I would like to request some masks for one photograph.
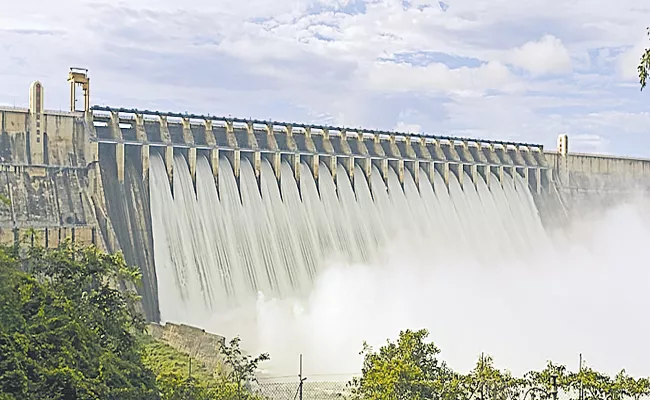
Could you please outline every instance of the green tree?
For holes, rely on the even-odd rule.
[[[521,378],[514,377],[508,372],[497,369],[491,357],[482,355],[475,368],[465,375],[454,372],[436,357],[441,353],[435,345],[424,341],[428,334],[427,330],[400,332],[397,342],[389,341],[376,352],[365,343],[363,350],[364,360],[361,377],[353,379],[350,383],[352,390],[351,399],[358,400],[446,399],[463,400],[511,400],[536,399],[549,400],[558,398],[564,400],[607,400],[640,399],[650,395],[650,380],[646,378],[633,378],[623,370],[613,378],[584,365],[579,372],[571,372],[564,366],[549,362],[542,371],[530,371]]]
[[[461,376],[455,373],[442,361],[437,358],[440,351],[433,343],[426,343],[425,340],[428,336],[428,330],[414,331],[408,330],[400,332],[398,340],[394,342],[389,341],[376,352],[365,343],[361,353],[364,357],[361,377],[353,379],[351,383],[353,398],[368,400],[389,400],[458,399],[462,391],[463,380]]]
[[[269,353],[263,353],[254,358],[251,356],[243,353],[240,347],[241,339],[236,336],[230,340],[228,344],[224,343],[219,350],[224,356],[225,368],[225,376],[227,381],[234,383],[236,389],[235,391],[236,399],[241,400],[254,398],[247,389],[250,384],[256,381],[256,372],[260,362],[266,361],[270,359]]]
[[[475,368],[468,374],[464,377],[463,390],[460,395],[465,399],[494,400],[502,400],[517,399],[522,395],[525,384],[525,380],[515,378],[508,372],[503,372],[494,367],[494,363],[492,357],[482,355],[479,359]]]
[[[128,267],[120,254],[111,255],[103,253],[94,247],[81,247],[68,241],[55,250],[46,250],[38,246],[0,248],[0,320],[4,322],[0,326],[0,392],[5,398],[26,399],[155,399],[159,398],[154,375],[142,363],[138,337],[144,331],[144,321],[135,308],[136,294],[124,288],[118,288],[117,282],[137,282],[139,275],[136,269]]]
[[[641,88],[642,91],[646,86],[648,75],[650,68],[650,48],[646,48],[641,56],[640,61],[638,67],[638,71]],[[647,34],[650,38],[650,28],[647,28]]]
[[[619,391],[622,395],[635,400],[639,400],[641,398],[650,396],[650,380],[647,378],[639,378],[637,379],[628,375],[623,369],[615,378],[615,383],[617,386]]]

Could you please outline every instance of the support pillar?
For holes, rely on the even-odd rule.
[[[302,196],[300,184],[300,178],[301,158],[299,153],[294,153],[292,156],[292,167],[294,174],[294,176],[300,197],[302,198]]]
[[[446,161],[443,165],[443,179],[447,188],[449,188],[450,180],[450,164],[447,162]]]
[[[337,156],[332,154],[329,158],[328,163],[328,167],[330,170],[332,177],[333,182],[334,180],[336,192],[337,198],[339,195],[339,186],[337,180]]]
[[[118,143],[117,142],[115,151],[116,151],[117,174],[118,182],[123,183],[124,181],[125,176],[124,165],[124,143]]]
[[[174,160],[173,147],[169,145],[165,147],[165,162],[169,181],[170,187],[172,194],[174,193],[173,186],[173,158]]]
[[[474,184],[475,187],[479,186],[478,185],[478,168],[476,164],[474,164],[470,166],[470,171],[471,179]]]
[[[398,169],[397,173],[399,182],[402,189],[403,192],[404,190],[404,170],[405,168],[404,163],[404,159],[400,158],[397,163]],[[392,143],[395,144],[394,137]]]
[[[240,202],[244,201],[242,198],[241,183],[240,169],[241,163],[241,153],[239,149],[233,151],[232,165],[233,171],[238,189]]]
[[[88,165],[93,165],[93,166],[89,173],[89,190],[91,195],[96,194],[98,189],[99,184],[97,171],[99,171],[99,143],[95,141],[96,142],[87,142],[87,147],[89,151]]]
[[[260,195],[262,195],[261,184],[261,152],[259,151],[255,151],[253,155],[253,167],[257,185],[260,193]]]
[[[417,189],[419,193],[420,189],[420,164],[417,160],[413,162],[413,179]]]
[[[240,178],[241,156],[241,150],[237,149],[233,151],[233,171],[236,178],[238,181]]]
[[[186,144],[194,144],[194,137],[193,133],[191,129],[191,124],[189,118],[182,118],[182,123],[183,139]]]
[[[348,172],[351,187],[356,197],[356,192],[354,182],[354,177],[355,179],[354,172],[354,158],[353,156],[349,156],[346,160],[347,167],[346,168]]]
[[[197,159],[197,149],[194,147],[190,147],[188,150],[188,162],[189,170],[193,184],[196,195],[196,171],[197,165],[196,167],[197,162],[196,157]]]
[[[281,153],[278,151],[273,154],[273,160],[272,164],[273,170],[275,174],[276,180],[279,182],[281,178]]]
[[[317,181],[319,177],[319,173],[320,159],[318,154],[315,154],[311,156],[311,169],[315,180]]]
[[[382,159],[380,164],[381,166],[381,175],[385,185],[387,189],[388,187],[388,176],[389,166],[388,159],[383,158],[385,159]]]
[[[148,139],[144,125],[144,119],[143,114],[137,114],[136,112],[135,116],[135,120],[136,136],[137,140],[144,143],[148,142]]]
[[[205,140],[207,145],[211,146],[215,146],[217,145],[213,130],[213,121],[211,120],[206,120],[208,119],[204,120],[205,132]]]
[[[363,170],[365,175],[367,179],[368,184],[372,183],[371,182],[372,166],[372,160],[368,155],[363,161]]]
[[[210,151],[210,163],[216,187],[217,187],[217,194],[220,198],[219,185],[218,175],[219,167],[219,149],[217,148],[212,148]]]
[[[364,173],[365,179],[366,177],[366,182],[370,191],[371,198],[374,199],[374,195],[373,191],[371,175],[372,171],[372,159],[368,156],[367,156],[363,159],[362,164],[362,169]]]
[[[147,183],[149,179],[150,159],[150,148],[148,144],[145,144],[141,146],[141,157],[142,173],[142,177],[144,182]]]

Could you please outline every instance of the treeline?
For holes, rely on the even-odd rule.
[[[137,308],[137,293],[128,289],[140,281],[138,270],[127,265],[121,255],[106,254],[93,247],[81,247],[68,242],[56,249],[48,250],[34,246],[0,247],[0,400],[27,400],[58,399],[159,400],[254,399],[247,386],[254,376],[257,363],[268,358],[266,354],[253,358],[242,354],[237,337],[222,347],[226,368],[219,374],[200,370],[198,363],[192,376],[182,366],[188,359],[172,349],[147,337],[145,322]]]
[[[587,367],[575,372],[570,371],[564,366],[549,362],[544,370],[530,372],[521,377],[514,377],[509,372],[496,369],[491,357],[481,357],[472,371],[465,375],[454,371],[443,361],[438,358],[440,351],[434,343],[424,341],[428,336],[428,330],[406,331],[401,332],[396,342],[389,341],[377,351],[365,344],[362,353],[364,357],[362,376],[350,382],[353,399],[360,400],[419,400],[428,399],[451,400],[468,400],[472,399],[491,400],[557,399],[566,400],[607,400],[638,399],[650,396],[650,381],[646,378],[633,378],[623,370],[613,378]]]

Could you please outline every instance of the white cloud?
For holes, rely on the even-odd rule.
[[[534,75],[539,75],[563,73],[570,72],[572,67],[571,58],[569,52],[563,44],[561,40],[551,35],[545,35],[540,40],[527,42],[519,48],[513,49],[511,54],[507,58],[510,62],[516,66],[524,69]]]
[[[399,121],[396,125],[394,129],[394,131],[399,132],[418,133],[422,133],[422,129],[421,125],[413,123],[409,123],[401,121]]]
[[[280,0],[276,1],[188,0],[181,4],[170,0],[135,0],[127,3],[77,0],[54,2],[32,0],[8,3],[0,17],[0,51],[4,56],[0,71],[0,102],[24,106],[30,80],[42,79],[47,89],[46,107],[57,108],[67,105],[65,76],[70,65],[90,67],[93,103],[260,117],[362,125],[376,129],[418,126],[424,131],[478,135],[501,138],[521,137],[553,147],[559,130],[611,139],[638,135],[648,124],[640,106],[648,102],[636,84],[636,64],[646,38],[648,8],[635,0],[608,2],[601,0],[528,0],[524,2],[476,0],[454,0],[445,11],[422,0]],[[616,127],[602,119],[605,111],[631,115]],[[403,110],[415,110],[415,117],[402,118]],[[605,139],[607,147],[626,141]],[[409,58],[407,54],[426,54],[419,59]],[[629,146],[630,151],[646,151],[639,146]]]
[[[571,140],[569,146],[571,152],[593,152],[602,153],[606,149],[609,142],[608,140],[599,135],[593,134],[576,134],[571,136]]]
[[[390,92],[450,92],[466,94],[479,94],[489,89],[500,90],[517,90],[520,86],[516,78],[511,73],[507,67],[498,62],[490,62],[475,68],[463,67],[452,69],[441,63],[434,63],[424,66],[415,66],[405,63],[383,62],[375,62],[368,72],[367,79],[369,87],[375,90]]]

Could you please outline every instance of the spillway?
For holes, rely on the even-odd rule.
[[[426,251],[432,265],[449,261],[462,255],[480,261],[502,262],[533,252],[545,240],[544,230],[529,187],[519,175],[499,181],[496,176],[474,182],[466,174],[463,186],[453,173],[448,186],[438,172],[431,183],[424,170],[420,171],[420,184],[416,185],[413,175],[407,171],[402,185],[395,170],[390,167],[386,181],[374,166],[368,180],[357,165],[353,183],[342,165],[338,164],[335,179],[325,165],[321,166],[319,180],[315,180],[306,163],[299,164],[302,171],[297,182],[288,163],[283,163],[279,182],[269,162],[262,160],[259,185],[249,159],[241,160],[239,184],[229,160],[224,157],[219,160],[219,174],[216,181],[206,157],[198,157],[195,188],[186,160],[181,153],[173,158],[175,175],[171,188],[163,158],[159,154],[151,157],[150,195],[155,262],[157,270],[161,320],[179,322],[201,326],[218,314],[253,303],[261,293],[266,298],[306,298],[318,276],[331,265],[380,265],[385,256],[384,249],[397,243],[406,251]]]

